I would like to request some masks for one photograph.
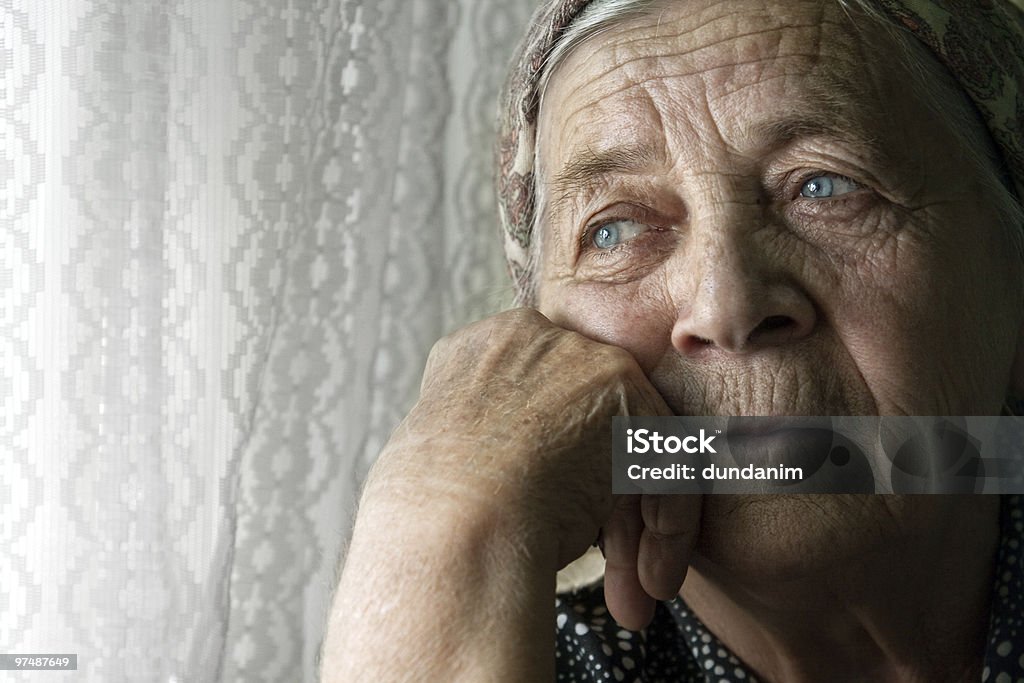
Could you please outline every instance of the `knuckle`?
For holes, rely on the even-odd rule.
[[[672,499],[657,495],[644,495],[641,504],[642,514],[646,531],[650,533],[652,538],[660,542],[670,542],[686,536],[689,531],[688,517],[685,510],[673,503]]]
[[[641,509],[645,527],[652,535],[660,536],[664,534],[663,521],[663,507],[661,498],[656,495],[644,495],[641,501]]]
[[[425,368],[427,373],[442,364],[444,359],[449,353],[452,343],[450,337],[443,337],[434,343],[427,355],[426,364]]]
[[[654,546],[667,546],[679,541],[681,537],[679,534],[671,534],[659,532],[648,527],[644,531],[647,541]]]
[[[502,318],[512,323],[523,324],[550,324],[547,318],[536,310],[531,308],[515,308],[503,312],[497,315],[496,318]]]
[[[503,337],[523,331],[533,330],[542,325],[550,326],[550,322],[542,315],[535,310],[520,308],[501,312],[470,324],[452,335],[461,338],[470,343],[481,344],[485,343],[495,335],[499,335]]]
[[[471,328],[489,333],[497,330],[507,334],[522,330],[531,330],[545,324],[550,325],[549,321],[541,314],[533,309],[523,308],[517,308],[500,312],[477,322],[470,326]]]
[[[630,377],[641,371],[639,366],[632,354],[625,350],[619,347],[609,345],[601,344],[600,351],[602,358],[602,364],[611,373],[616,376]]]

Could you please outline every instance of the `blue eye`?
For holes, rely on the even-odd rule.
[[[800,191],[800,196],[805,198],[818,199],[829,198],[849,193],[861,188],[856,182],[846,177],[833,174],[821,174],[813,177],[804,182]]]
[[[646,226],[629,220],[621,220],[604,224],[594,229],[592,233],[591,242],[597,249],[608,250],[636,237],[650,228]]]

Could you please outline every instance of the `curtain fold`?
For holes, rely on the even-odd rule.
[[[347,539],[359,485],[382,444],[415,397],[425,355],[438,336],[509,301],[490,187],[495,97],[513,44],[535,3],[531,0],[223,0],[156,3],[145,0],[0,0],[0,189],[0,591],[0,652],[78,653],[77,673],[11,673],[10,680],[312,681],[339,555]]]

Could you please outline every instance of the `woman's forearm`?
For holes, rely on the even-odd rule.
[[[323,652],[322,679],[325,683],[359,680],[389,681],[394,680],[498,681],[553,680],[555,547],[546,548],[543,541],[527,539],[510,515],[484,505],[463,506],[448,500],[425,501],[412,510],[407,502],[366,495],[332,607]]]

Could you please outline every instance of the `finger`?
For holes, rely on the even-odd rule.
[[[641,585],[637,569],[637,561],[643,525],[640,512],[640,495],[621,496],[617,499],[611,516],[604,527],[604,550],[606,558],[605,579],[604,583],[606,604],[613,618],[622,626],[631,630],[639,630],[647,626],[654,617],[655,601],[646,593]]]
[[[644,528],[640,538],[638,550],[638,572],[640,584],[647,594],[659,600],[672,600],[678,595],[686,575],[698,534],[702,502],[702,495],[643,495],[640,506]]]

